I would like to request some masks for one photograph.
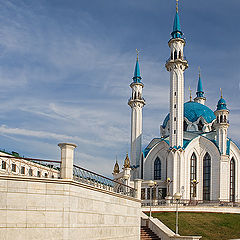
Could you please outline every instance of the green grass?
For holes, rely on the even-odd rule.
[[[197,213],[179,212],[179,234],[186,236],[202,236],[202,240],[223,240],[234,239],[240,238],[240,214],[235,214],[213,213]],[[175,232],[175,212],[158,212],[151,215],[156,218],[157,218]]]

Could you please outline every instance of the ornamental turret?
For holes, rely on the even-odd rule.
[[[118,174],[120,172],[119,165],[117,160],[116,158],[116,162],[114,166],[113,173],[114,174]]]
[[[199,71],[199,76],[197,88],[196,94],[196,98],[194,98],[194,102],[195,102],[205,105],[206,97],[204,97],[204,94],[202,84],[201,77],[200,68]]]
[[[221,97],[217,105],[217,109],[214,113],[216,117],[216,121],[214,126],[216,130],[217,134],[217,143],[220,151],[222,155],[226,155],[227,153],[227,133],[229,125],[228,114],[229,116],[229,111],[227,108],[226,102],[223,98],[222,95],[222,91],[221,93]]]
[[[183,145],[183,133],[184,111],[184,72],[188,67],[188,61],[184,58],[184,54],[183,49],[185,45],[185,41],[181,29],[178,11],[178,0],[177,5],[175,17],[174,22],[173,31],[171,34],[172,38],[169,40],[168,44],[171,50],[170,57],[165,65],[168,72],[170,72],[170,132],[169,137],[170,147],[174,147],[181,148]]]
[[[131,159],[132,169],[135,169],[133,178],[138,178],[138,174],[140,165],[141,154],[142,142],[142,108],[143,108],[145,104],[145,100],[142,96],[142,90],[144,86],[140,73],[139,61],[138,54],[138,50],[137,52],[137,58],[134,72],[133,81],[130,85],[132,89],[132,95],[128,102],[128,104],[131,108],[132,109],[131,116],[131,152],[130,157]]]

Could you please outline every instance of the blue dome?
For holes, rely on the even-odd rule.
[[[213,111],[211,109],[204,105],[196,102],[187,102],[185,103],[184,104],[184,117],[188,119],[191,122],[195,122],[201,115],[205,120],[206,122],[210,123],[216,118]],[[165,128],[169,119],[169,114],[168,114],[165,119],[162,126]]]
[[[226,101],[222,98],[218,101],[217,110],[227,109],[226,105]]]

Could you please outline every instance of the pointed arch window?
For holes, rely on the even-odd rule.
[[[204,125],[201,120],[200,120],[198,124],[197,123],[198,127],[198,130],[201,131],[202,131]]]
[[[203,200],[206,201],[210,201],[210,195],[211,185],[210,187],[211,181],[211,155],[210,157],[209,153],[206,153],[203,159]]]
[[[193,180],[197,180],[197,160],[196,155],[194,152],[191,157],[190,164],[190,198],[194,197],[193,196],[193,186],[192,182]]]
[[[185,119],[184,121],[184,125],[183,123],[184,131],[188,131],[187,130],[188,125]]]
[[[157,157],[154,163],[154,180],[160,180],[161,178],[161,159],[160,161],[159,157]]]
[[[230,202],[235,202],[235,161],[233,157],[230,162]]]
[[[174,54],[174,59],[177,59],[177,51],[175,49]]]

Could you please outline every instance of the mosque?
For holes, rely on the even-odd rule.
[[[153,180],[157,184],[152,192],[152,197],[158,200],[173,196],[176,193],[180,193],[182,198],[186,200],[233,202],[239,201],[240,189],[240,148],[228,137],[229,117],[230,112],[222,95],[216,105],[216,109],[212,110],[206,106],[206,98],[204,94],[200,72],[197,87],[196,96],[194,99],[184,103],[184,72],[188,67],[188,62],[184,55],[184,48],[186,44],[180,24],[178,8],[178,0],[177,5],[173,28],[168,45],[170,49],[170,56],[165,65],[166,69],[170,74],[170,95],[169,112],[160,127],[160,136],[152,139],[145,149],[142,148],[142,110],[145,104],[145,100],[143,97],[143,89],[144,85],[140,73],[139,60],[137,56],[133,80],[131,84],[132,94],[128,102],[131,109],[131,152],[130,156],[131,180],[138,179],[142,179],[142,200],[150,199],[150,189],[148,184],[149,180]],[[117,179],[120,175],[118,162],[114,168],[114,178]],[[124,166],[128,165],[129,159],[127,155]]]

